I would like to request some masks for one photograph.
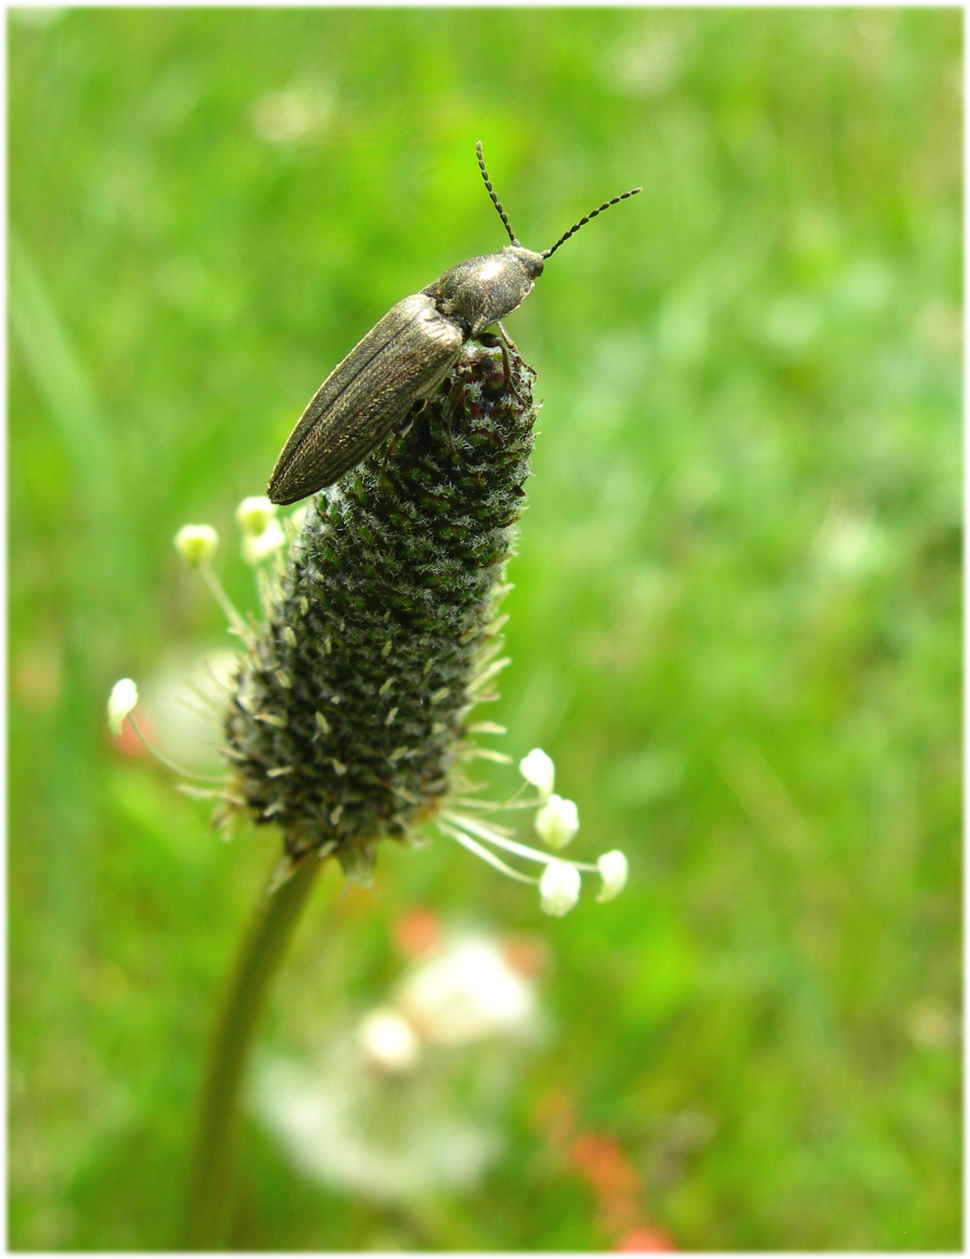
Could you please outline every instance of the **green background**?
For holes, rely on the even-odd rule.
[[[231,1243],[238,1248],[608,1248],[615,1244],[588,1187],[548,1149],[534,1113],[550,1095],[567,1099],[582,1128],[615,1137],[639,1172],[642,1213],[687,1248],[957,1248],[960,1243],[960,153],[961,13],[926,11],[89,11],[9,16],[10,521],[10,1244],[17,1248],[138,1249],[173,1245],[197,1083],[215,996],[279,839],[267,829],[224,846],[209,830],[207,808],[177,795],[164,771],[118,755],[104,731],[104,697],[117,676],[147,677],[175,645],[226,641],[219,614],[169,544],[182,522],[210,520],[225,538],[217,566],[238,603],[255,606],[231,519],[239,497],[260,492],[288,430],[325,373],[390,305],[461,259],[504,242],[473,160],[477,138],[520,239],[542,249],[595,203],[638,182],[645,192],[586,229],[557,255],[508,330],[538,372],[544,409],[511,593],[502,702],[483,714],[508,724],[507,752],[545,746],[583,819],[576,857],[619,846],[631,856],[631,886],[619,901],[545,920],[534,897],[439,838],[425,851],[382,850],[376,890],[343,896],[335,870],[319,886],[271,1009],[265,1039],[285,1052],[320,1023],[378,1002],[401,970],[392,925],[415,904],[545,940],[551,961],[540,984],[553,1033],[523,1062],[505,1115],[506,1152],[475,1191],[396,1214],[298,1179],[258,1126],[245,1127]],[[493,794],[511,789],[514,773],[484,766]]]

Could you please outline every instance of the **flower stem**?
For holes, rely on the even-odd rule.
[[[236,1124],[238,1097],[248,1053],[273,977],[283,957],[322,862],[313,853],[300,863],[288,881],[262,900],[245,937],[228,988],[211,1047],[200,1104],[198,1129],[187,1195],[183,1248],[195,1250],[219,1248],[226,1223],[230,1181],[231,1148]]]
[[[248,628],[244,620],[236,609],[215,573],[207,562],[203,561],[198,564],[198,571],[232,627],[245,636],[248,632]]]

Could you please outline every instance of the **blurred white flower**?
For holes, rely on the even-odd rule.
[[[265,496],[250,496],[243,499],[236,509],[235,516],[238,526],[243,533],[254,537],[263,533],[276,516],[276,506]]]
[[[542,809],[537,813],[534,824],[536,832],[547,846],[554,849],[562,849],[574,838],[579,828],[578,808],[574,802],[553,793]]]
[[[177,757],[181,764],[195,771],[212,771],[223,768],[225,763],[218,750],[221,739],[221,725],[231,692],[233,677],[239,665],[238,654],[230,648],[189,642],[175,646],[164,656],[159,665],[143,682],[141,693],[142,710],[148,715],[158,747],[165,754]]]
[[[188,524],[179,529],[173,540],[174,545],[184,560],[195,568],[210,558],[217,548],[219,539],[215,529],[206,524],[196,525]]]
[[[403,1015],[393,1009],[379,1008],[365,1016],[358,1028],[358,1039],[366,1060],[377,1069],[391,1075],[406,1075],[418,1065],[421,1052],[420,1042],[411,1025]]]
[[[497,944],[485,937],[466,937],[448,945],[417,966],[400,985],[394,1002],[421,1037],[428,1042],[453,1046],[497,1035],[520,1034],[531,1026],[535,1017],[535,992],[532,984],[511,967]]]
[[[407,1202],[439,1192],[458,1192],[472,1188],[501,1148],[498,1133],[469,1119],[446,1076],[439,1072],[417,1072],[401,1077],[373,1071],[362,1055],[355,1037],[344,1038],[333,1045],[318,1069],[313,1072],[280,1059],[265,1061],[256,1067],[250,1105],[257,1115],[279,1141],[297,1171],[310,1180],[335,1186],[375,1202]]]
[[[134,709],[138,702],[138,691],[135,682],[129,678],[123,678],[115,683],[110,693],[107,703],[107,720],[110,733],[114,736],[120,735],[123,721]]]
[[[242,550],[243,556],[247,563],[254,567],[265,559],[279,550],[286,542],[285,533],[277,520],[271,519],[267,526],[262,532],[255,536],[248,534],[244,537]]]
[[[552,916],[562,917],[578,902],[581,884],[581,875],[574,865],[563,861],[551,860],[546,867],[539,881],[539,887],[542,911]]]
[[[275,1059],[262,1059],[254,1073],[249,1105],[278,1140],[298,1172],[312,1180],[334,1185],[376,1202],[409,1203],[435,1193],[471,1190],[501,1149],[500,1125],[503,1105],[516,1078],[518,1058],[511,1044],[538,1030],[539,1014],[535,984],[509,964],[506,945],[486,933],[453,936],[410,968],[388,1002],[372,1010],[354,1027],[335,1037],[313,1067]]]
[[[618,850],[613,850],[600,856],[597,863],[603,881],[603,885],[596,899],[600,902],[608,901],[619,895],[625,886],[628,878],[628,861],[624,853]]]
[[[543,801],[547,801],[552,793],[555,779],[555,767],[553,761],[543,750],[536,748],[520,761],[519,770],[525,780],[537,788]]]

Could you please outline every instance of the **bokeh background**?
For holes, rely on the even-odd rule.
[[[597,202],[638,182],[645,193],[596,222],[559,253],[508,330],[539,374],[543,423],[506,611],[512,664],[489,716],[507,724],[510,755],[545,746],[583,817],[577,857],[619,846],[631,856],[631,886],[619,901],[544,920],[533,897],[439,838],[423,851],[382,850],[375,890],[344,890],[334,870],[320,883],[273,1001],[260,1051],[299,1057],[384,998],[402,972],[413,922],[465,923],[530,945],[547,1030],[511,1067],[500,1108],[501,1150],[473,1185],[391,1205],[301,1176],[256,1117],[245,1122],[231,1238],[235,1248],[955,1248],[960,1245],[960,677],[961,13],[924,10],[12,11],[9,16],[10,1244],[16,1248],[138,1249],[173,1245],[199,1074],[217,993],[279,840],[267,829],[225,845],[209,830],[207,806],[177,795],[167,774],[108,739],[102,714],[110,683],[127,673],[144,684],[227,639],[218,611],[170,546],[184,521],[209,520],[225,538],[217,566],[237,603],[256,606],[231,519],[238,498],[261,490],[283,439],[324,374],[389,306],[461,259],[504,243],[473,159],[478,138],[520,239],[541,249]],[[513,789],[513,770],[484,766],[492,795]]]

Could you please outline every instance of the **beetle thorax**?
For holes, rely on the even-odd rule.
[[[455,266],[422,292],[433,298],[439,311],[460,324],[466,336],[476,336],[518,307],[532,291],[534,279],[543,269],[543,256],[518,245],[508,245],[498,253],[471,258]]]

